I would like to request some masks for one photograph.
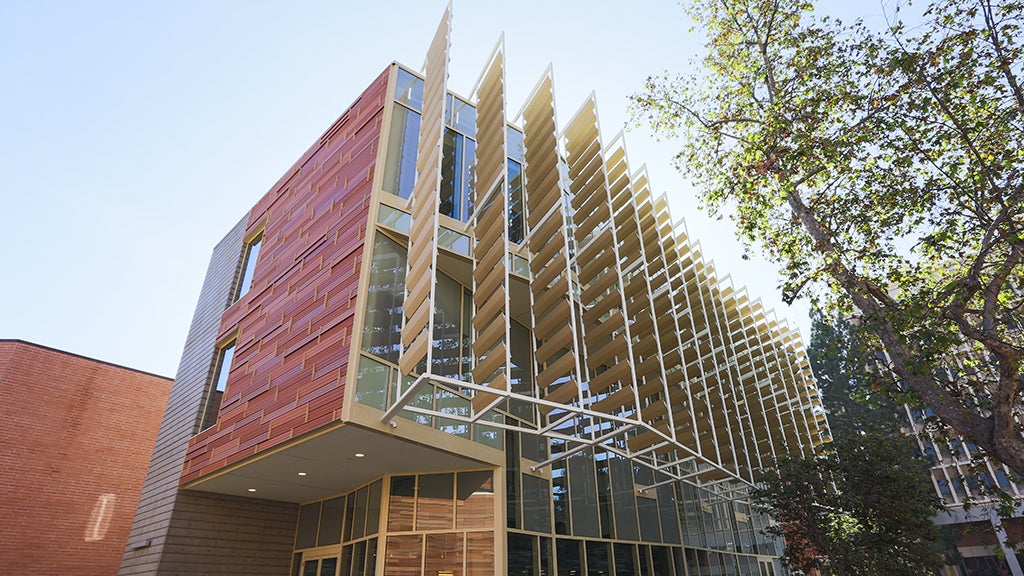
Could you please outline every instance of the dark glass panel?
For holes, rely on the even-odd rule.
[[[675,547],[671,549],[676,576],[687,576],[686,568],[682,548]]]
[[[352,545],[347,545],[342,548],[341,555],[339,576],[352,576],[352,571],[351,566],[353,547]]]
[[[366,541],[361,541],[353,544],[352,571],[352,576],[365,576],[364,570],[366,546]]]
[[[610,543],[606,542],[592,541],[586,541],[586,547],[587,569],[587,576],[609,576],[611,573],[610,560]]]
[[[635,558],[635,545],[616,543],[614,546],[614,556],[616,576],[638,576]]]
[[[675,495],[674,486],[670,484],[665,484],[657,488],[659,510],[663,541],[667,543],[680,544],[679,525],[677,515],[677,506]]]
[[[387,155],[382,186],[384,190],[403,198],[410,198],[416,174],[416,168],[417,142],[421,119],[420,114],[395,103],[393,111],[392,120],[389,134]]]
[[[600,529],[602,538],[610,538],[614,537],[610,474],[608,463],[609,456],[607,452],[601,451],[595,453],[595,459],[597,478],[598,499],[600,511]]]
[[[353,526],[355,514],[356,496],[354,493],[348,495],[346,505],[345,516],[342,539],[344,541],[352,540]]]
[[[511,391],[527,396],[535,396],[532,371],[532,346],[530,340],[532,336],[530,330],[515,320],[510,323],[510,356],[512,364],[510,368],[511,386]],[[509,409],[512,415],[529,422],[535,422],[533,406],[528,402],[516,400],[509,400]],[[524,451],[524,457],[531,457]]]
[[[391,576],[419,576],[421,572],[423,535],[401,535],[399,536],[388,536],[386,540],[385,559],[385,573]]]
[[[426,535],[425,568],[424,575],[429,576],[463,576],[463,553],[464,547],[463,543],[464,533],[453,533],[431,534]]]
[[[302,564],[302,553],[293,553],[292,566],[290,573],[291,576],[301,576]]]
[[[367,297],[367,310],[364,322],[362,346],[363,350],[393,363],[397,363],[401,349],[402,306],[404,300],[405,278],[407,262],[407,253],[406,249],[384,235],[376,233]]]
[[[455,96],[451,101],[451,108],[449,112],[449,122],[452,127],[465,134],[471,138],[475,138],[476,124],[475,126],[476,115],[476,111],[473,106]]]
[[[653,498],[640,496],[635,499],[637,504],[638,514],[641,531],[641,539],[647,542],[661,542],[661,537],[659,523],[659,516],[658,501]]]
[[[317,540],[317,546],[322,546],[339,544],[341,540],[341,531],[345,500],[344,496],[324,501],[320,517],[319,528],[319,534]]]
[[[547,448],[548,444],[548,440],[542,436],[528,433],[521,433],[521,454],[523,458],[538,462],[542,462],[548,459]]]
[[[302,574],[304,576],[318,576],[319,560],[310,560],[305,562]]]
[[[523,528],[530,531],[551,533],[551,488],[548,480],[522,473],[523,501]]]
[[[566,462],[564,459],[555,462],[551,466],[552,484],[552,494],[555,528],[555,533],[565,535],[570,533],[570,521],[569,512],[570,502],[569,481],[567,474]]]
[[[462,177],[464,173],[463,162],[463,148],[464,136],[446,127],[443,139],[442,154],[439,213],[458,220],[462,220],[464,189],[464,183]]]
[[[209,397],[201,426],[201,429],[205,429],[215,424],[218,418],[221,404],[232,364],[235,347],[234,341],[219,350],[218,358],[213,381],[214,385]]]
[[[514,431],[506,431],[505,435],[507,448],[505,452],[506,458],[506,504],[507,526],[511,528],[520,528],[522,525],[520,481],[520,457],[518,433]]]
[[[320,569],[319,576],[335,576],[337,571],[338,563],[338,558],[326,558],[322,559]]]
[[[510,576],[534,576],[534,537],[532,536],[513,532],[507,532],[507,574]]]
[[[462,347],[461,370],[461,380],[467,382],[472,382],[472,370],[473,354],[472,350],[473,328],[472,321],[473,313],[472,298],[471,293],[467,290],[463,290],[462,307]]]
[[[672,574],[672,561],[670,548],[662,546],[652,546],[651,551],[653,574],[659,576]]]
[[[456,529],[490,528],[494,526],[494,502],[493,473],[489,471],[480,471],[478,472],[461,472],[457,474],[456,511]]]
[[[376,360],[366,356],[360,356],[359,361],[356,386],[355,401],[359,403],[377,408],[383,411],[387,406],[387,394],[390,371],[390,367]]]
[[[425,530],[452,529],[454,521],[454,474],[449,473],[429,474],[419,476],[416,522],[416,530]]]
[[[540,572],[542,576],[550,575],[554,574],[554,556],[552,550],[552,538],[541,536],[535,541],[536,549],[536,554],[539,558]]]
[[[377,557],[377,538],[373,538],[366,541],[366,552],[365,569],[364,574],[367,576],[372,576],[376,573]]]
[[[463,335],[462,322],[462,303],[463,287],[443,273],[438,273],[436,282],[434,323],[432,365],[434,374],[458,379],[461,372],[462,344]]]
[[[367,495],[368,489],[364,487],[355,492],[354,498],[355,500],[354,513],[354,518],[351,537],[354,539],[359,539],[365,535],[365,529],[367,506]],[[350,495],[350,500],[353,498]]]
[[[632,467],[629,461],[617,456],[609,456],[609,460],[613,498],[613,504],[615,516],[616,538],[624,540],[639,540],[639,534],[637,524],[637,511],[634,494],[634,484],[632,474]]]
[[[413,521],[415,501],[415,476],[396,476],[391,478],[391,487],[389,499],[388,522],[388,531],[396,532],[401,531],[411,531],[413,527]]]
[[[580,548],[583,542],[579,540],[561,539],[556,539],[557,572],[558,576],[576,576],[582,573],[582,568]]]
[[[397,72],[394,96],[396,100],[405,104],[417,110],[421,110],[423,97],[424,85],[424,81],[400,67]]]
[[[598,500],[593,453],[589,449],[569,457],[568,461],[569,477],[571,488],[571,505],[573,534],[577,536],[600,537],[601,526],[598,515]]]
[[[637,549],[639,564],[639,573],[644,576],[654,576],[651,572],[651,566],[649,558],[650,546],[644,545],[638,545]]]
[[[296,538],[295,545],[295,549],[311,548],[316,546],[317,536],[317,530],[319,522],[321,503],[318,502],[301,506],[299,511]]]
[[[379,530],[381,503],[382,481],[378,480],[373,483],[369,486],[367,499],[366,512],[366,526],[365,535],[371,535],[376,534]]]
[[[466,576],[491,576],[495,574],[495,545],[493,532],[468,532],[466,536]]]
[[[510,159],[507,167],[509,188],[508,211],[508,228],[509,241],[516,244],[521,243],[526,232],[523,215],[523,194],[522,165]]]

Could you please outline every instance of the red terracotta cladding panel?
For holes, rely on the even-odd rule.
[[[169,379],[21,341],[0,341],[0,519],[0,574],[115,574],[120,563],[172,383]]]
[[[219,340],[237,330],[236,349],[217,424],[191,439],[180,482],[190,481],[340,418],[354,321],[354,310],[376,159],[382,128],[388,74],[386,70],[253,208],[249,215],[247,236],[265,224],[261,252],[250,291],[222,315]]]

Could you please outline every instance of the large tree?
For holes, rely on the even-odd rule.
[[[688,3],[686,8],[709,37],[703,63],[693,75],[652,77],[636,100],[636,115],[664,134],[682,137],[679,165],[695,181],[706,206],[714,213],[729,214],[747,246],[759,246],[785,270],[781,285],[786,299],[809,295],[820,305],[858,316],[873,340],[866,345],[883,347],[892,377],[956,431],[1019,473],[1024,473],[1024,437],[1021,420],[1024,349],[1024,92],[1022,88],[1021,1],[1003,0],[946,0],[933,3],[907,27],[891,7],[887,24],[873,27],[815,16],[811,3],[800,0],[714,0]]]

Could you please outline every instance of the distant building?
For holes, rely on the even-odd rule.
[[[938,495],[950,509],[937,516],[936,521],[942,528],[947,540],[947,576],[1024,576],[1024,506],[1019,504],[1010,518],[1001,518],[991,495],[991,489],[998,489],[1017,499],[1018,503],[1024,500],[1024,487],[1006,466],[982,456],[977,446],[956,436],[947,442],[931,433],[925,421],[934,416],[930,410],[906,407],[904,414],[917,441],[919,452],[932,462],[931,479]]]
[[[506,108],[503,49],[494,49],[471,99],[447,91],[449,17],[447,13],[429,50],[423,75],[397,64],[387,67],[214,249],[122,565],[120,574],[369,575],[613,574],[626,575],[773,575],[780,572],[778,543],[759,532],[768,520],[754,512],[745,498],[760,469],[783,450],[809,453],[829,436],[800,336],[718,276],[669,215],[665,199],[652,196],[644,171],[630,171],[621,138],[602,141],[592,98],[565,125],[555,121],[552,74],[545,73],[517,119]]]
[[[0,574],[114,574],[119,566],[171,385],[170,379],[19,340],[0,340],[0,541]]]

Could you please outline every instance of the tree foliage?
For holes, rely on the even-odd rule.
[[[687,9],[709,38],[702,68],[694,75],[652,77],[635,100],[634,115],[665,135],[682,136],[679,166],[697,182],[705,206],[713,213],[729,213],[747,247],[759,246],[784,269],[783,294],[787,300],[806,295],[832,310],[859,315],[870,339],[864,345],[886,350],[890,386],[906,387],[917,401],[932,408],[944,423],[1019,473],[1024,473],[1024,437],[1021,420],[1024,349],[1024,92],[1020,85],[1024,52],[1020,37],[1022,2],[1009,0],[947,0],[933,2],[913,26],[903,24],[894,12],[883,31],[813,15],[811,3],[801,0],[715,0],[689,4]]]
[[[931,575],[942,563],[942,542],[939,529],[931,522],[940,505],[929,479],[926,462],[914,456],[914,440],[899,433],[896,404],[873,393],[876,381],[873,358],[859,341],[852,326],[841,320],[829,321],[820,313],[815,313],[808,355],[824,397],[834,438],[828,453],[815,457],[782,457],[774,470],[767,473],[757,495],[761,507],[781,522],[774,530],[786,538],[786,562],[805,573],[814,568],[838,576],[871,575]]]

